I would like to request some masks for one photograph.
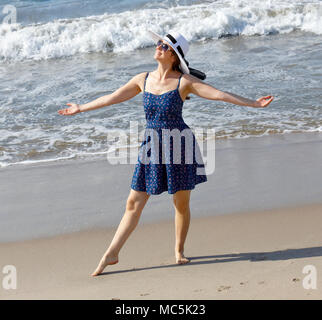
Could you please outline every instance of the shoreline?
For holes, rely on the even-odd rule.
[[[81,162],[89,162],[105,160],[109,153],[105,152],[93,152],[95,153],[77,154],[73,155],[62,158],[42,159],[36,160],[29,160],[7,164],[0,166],[0,172],[8,169],[9,168],[13,170],[17,168],[25,168],[61,164],[66,164],[70,163],[74,161]],[[291,131],[290,132],[276,133],[270,133],[261,135],[257,135],[241,137],[220,137],[215,139],[217,143],[222,144],[241,140],[269,138],[274,139],[286,140],[292,141],[292,138],[288,140],[288,136],[295,136],[299,137],[303,136],[307,136],[310,141],[310,137],[314,138],[322,135],[322,131],[309,131],[305,132]],[[135,161],[137,157],[135,156],[130,160]],[[126,152],[124,148],[121,148],[122,152]],[[199,144],[201,144],[201,140],[197,139]],[[134,146],[130,146],[130,148],[135,148]],[[122,160],[127,158],[123,157]]]

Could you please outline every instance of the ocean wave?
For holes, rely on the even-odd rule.
[[[45,23],[41,23],[24,26],[18,23],[14,24],[0,24],[0,62],[31,60],[42,60],[72,56],[78,54],[96,52],[105,52],[124,53],[153,45],[152,41],[147,35],[146,30],[151,29],[160,34],[164,34],[171,30],[180,31],[190,42],[217,39],[228,36],[243,36],[266,35],[281,33],[289,33],[296,30],[322,35],[321,17],[322,13],[322,1],[251,1],[237,0],[229,1],[228,0],[187,5],[180,5],[170,8],[146,8],[112,14],[105,13],[101,15],[69,19],[60,19]]]

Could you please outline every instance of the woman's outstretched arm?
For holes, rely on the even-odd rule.
[[[64,109],[58,110],[58,113],[62,115],[73,115],[78,113],[92,110],[107,106],[114,104],[120,103],[130,99],[137,95],[141,90],[139,85],[142,81],[142,77],[146,74],[141,72],[140,74],[136,75],[123,86],[118,89],[112,93],[98,98],[88,103],[84,104],[66,103],[71,107]]]
[[[244,106],[248,106],[256,108],[262,108],[267,106],[275,98],[272,96],[268,96],[262,97],[256,100],[248,99],[229,92],[221,91],[210,85],[203,82],[197,78],[189,75],[186,77],[187,83],[187,90],[188,94],[192,93],[206,99],[213,100],[218,100],[238,105]]]

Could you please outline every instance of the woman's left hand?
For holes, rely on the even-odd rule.
[[[262,108],[266,107],[273,101],[274,97],[272,96],[264,96],[266,97],[262,97],[256,100],[253,106],[255,108]]]

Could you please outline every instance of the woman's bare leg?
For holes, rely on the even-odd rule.
[[[126,210],[121,220],[117,230],[114,236],[110,245],[107,250],[104,254],[97,268],[92,274],[92,276],[96,276],[101,273],[102,273],[106,266],[109,265],[114,264],[118,262],[118,256],[119,252],[126,241],[130,235],[137,225],[143,209],[148,200],[150,196],[146,192],[136,191],[132,189],[131,190],[126,203]]]
[[[175,209],[175,230],[176,234],[175,255],[177,264],[185,264],[191,261],[184,256],[184,245],[186,237],[188,232],[190,221],[190,206],[189,206],[191,190],[180,190],[173,195],[173,201]]]

